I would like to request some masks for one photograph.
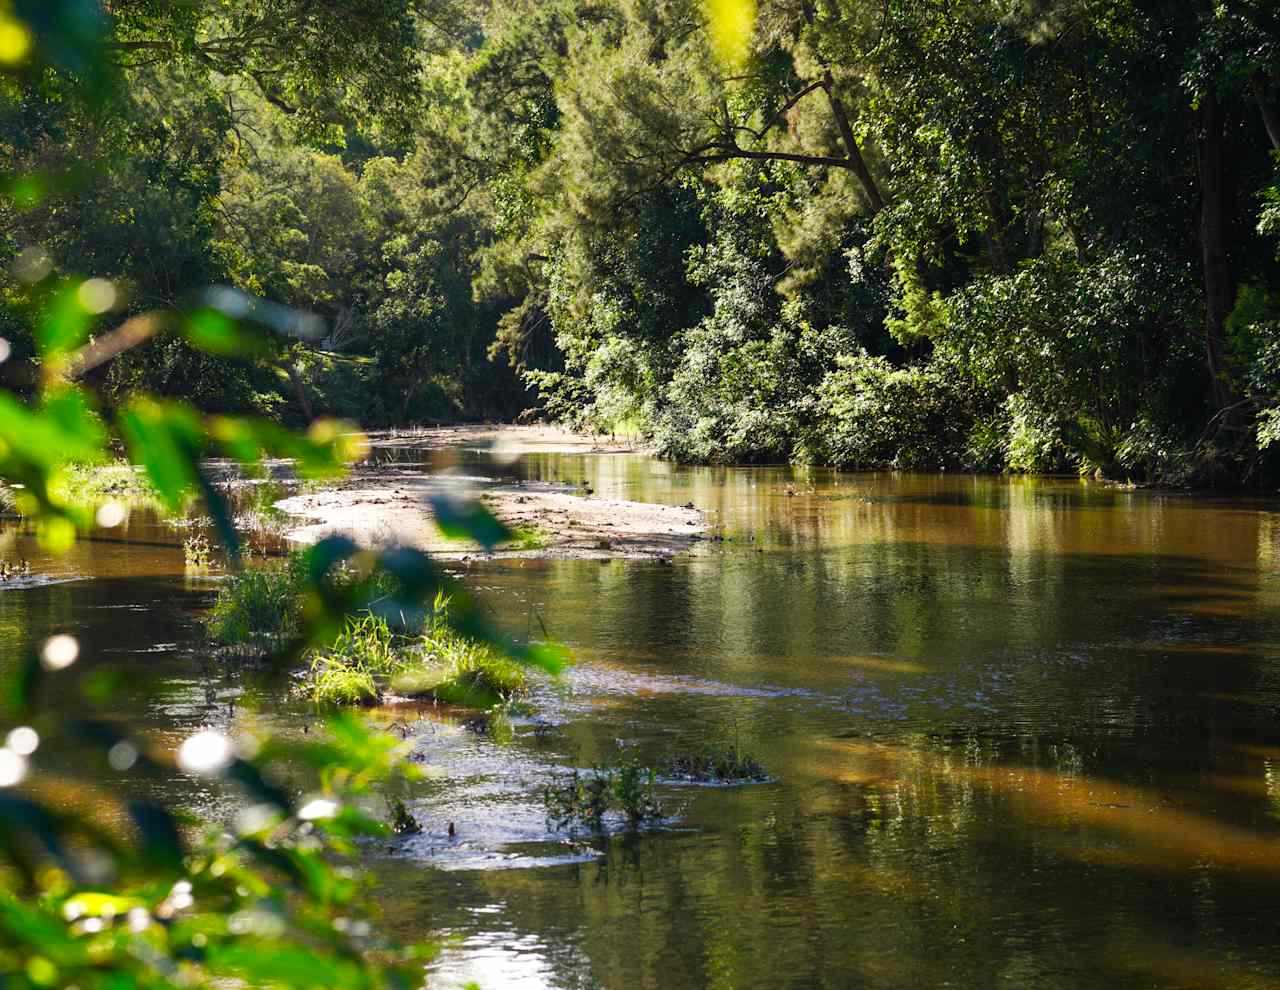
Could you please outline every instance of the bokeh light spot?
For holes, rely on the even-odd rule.
[[[128,511],[120,501],[112,500],[104,503],[97,509],[95,520],[100,528],[113,528],[124,522]]]
[[[41,739],[35,729],[29,726],[20,726],[9,732],[6,739],[6,747],[20,756],[26,757],[35,752],[39,745]]]
[[[73,664],[79,656],[79,644],[75,637],[65,634],[58,634],[46,640],[42,649],[41,658],[45,667],[50,670],[62,670]]]
[[[0,749],[0,788],[12,787],[20,783],[25,777],[28,767],[28,761],[25,757],[6,747]]]
[[[92,278],[82,283],[77,291],[77,299],[86,311],[93,314],[101,314],[109,310],[115,305],[117,294],[114,284],[106,279]]]
[[[226,736],[214,730],[204,730],[186,739],[179,749],[177,756],[178,765],[187,772],[205,776],[216,775],[230,764],[233,757],[232,744]]]

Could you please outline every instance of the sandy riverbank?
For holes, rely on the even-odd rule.
[[[503,427],[451,427],[372,437],[374,456],[334,486],[284,499],[275,505],[300,522],[286,533],[290,541],[305,545],[331,534],[345,535],[367,545],[403,543],[452,557],[488,557],[478,546],[444,540],[436,527],[428,498],[443,491],[479,498],[508,526],[535,529],[541,546],[537,549],[495,551],[497,557],[608,559],[662,559],[682,552],[701,539],[708,527],[704,514],[693,508],[598,497],[570,486],[541,482],[501,484],[470,484],[449,474],[450,460],[459,448],[486,448],[496,460],[510,462],[523,453],[546,452],[591,453],[627,456],[636,450],[624,442],[602,440],[548,427]],[[399,449],[428,451],[439,465],[428,472],[418,467],[400,466],[376,456],[378,452]]]

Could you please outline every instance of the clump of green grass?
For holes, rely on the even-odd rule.
[[[662,817],[662,809],[655,792],[656,771],[633,760],[622,760],[596,766],[589,772],[574,770],[571,776],[561,782],[545,785],[543,798],[548,817],[557,828],[580,825],[597,830],[604,826],[606,816],[611,812],[620,813],[631,827]]]
[[[207,625],[213,638],[224,645],[266,648],[297,632],[301,606],[302,589],[305,583],[305,565],[301,555],[293,555],[281,566],[247,568],[233,576],[221,587]]]
[[[463,637],[437,620],[414,648],[414,660],[392,679],[391,688],[395,693],[408,697],[428,697],[464,706],[487,709],[528,693],[529,676],[525,667],[505,656],[492,646]]]
[[[318,705],[325,708],[370,705],[377,704],[381,699],[381,692],[376,679],[370,671],[347,666],[329,656],[321,656],[313,662],[308,689],[312,700]]]
[[[504,545],[509,549],[523,551],[534,551],[546,549],[553,544],[552,534],[541,527],[534,525],[523,525],[515,527],[512,531],[513,535]]]
[[[309,683],[312,699],[321,704],[368,704],[380,700],[385,690],[404,697],[432,698],[463,706],[487,710],[528,693],[528,675],[525,668],[487,644],[476,642],[455,632],[447,625],[447,599],[437,598],[427,630],[415,636],[396,635],[383,618],[372,615],[351,618],[332,646],[314,656]]]
[[[438,595],[421,632],[410,635],[395,632],[384,617],[366,612],[350,618],[330,647],[313,652],[305,689],[313,701],[326,706],[370,704],[380,701],[387,689],[400,696],[432,698],[463,706],[488,710],[498,705],[510,706],[529,692],[528,669],[490,645],[464,637],[448,626],[448,599]],[[252,567],[232,576],[220,590],[207,626],[214,639],[226,645],[267,651],[298,631],[306,569],[303,556],[295,553],[283,566]],[[392,592],[393,581],[385,575],[371,582],[366,590],[376,599]],[[357,575],[339,574],[336,581],[359,580]]]
[[[344,628],[328,649],[313,656],[308,688],[313,701],[323,706],[339,706],[373,704],[381,700],[383,683],[403,667],[405,661],[396,648],[395,636],[384,619],[370,615],[349,618]]]
[[[14,490],[10,487],[0,482],[0,513],[9,514],[16,511],[16,496]]]

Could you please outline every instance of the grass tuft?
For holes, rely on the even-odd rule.
[[[212,610],[208,625],[213,638],[224,645],[266,648],[297,632],[305,577],[305,565],[301,555],[293,555],[284,565],[248,568],[232,576],[221,588]]]
[[[552,534],[541,527],[534,525],[523,525],[513,528],[513,537],[504,544],[508,549],[520,551],[534,551],[546,549],[552,545],[553,541]]]

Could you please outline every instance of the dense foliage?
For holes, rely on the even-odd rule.
[[[297,422],[328,412],[382,425],[519,412],[527,407],[600,430],[642,432],[670,457],[699,461],[812,460],[855,466],[1097,471],[1146,480],[1270,483],[1280,395],[1274,345],[1280,301],[1280,21],[1259,0],[1000,0],[996,2],[785,0],[741,8],[732,42],[702,30],[710,6],[695,0],[535,0],[457,5],[447,0],[370,0],[355,5],[266,0],[237,4],[74,3],[102,34],[125,97],[103,104],[104,81],[71,66],[27,81],[4,100],[0,150],[7,171],[45,175],[46,194],[19,197],[0,220],[11,270],[98,275],[122,288],[119,309],[188,308],[187,286],[220,282],[318,316],[272,354],[235,362],[166,337],[107,361],[95,373],[110,404],[142,388],[218,411],[257,411]],[[0,334],[29,355],[23,293],[12,283],[4,294]]]

